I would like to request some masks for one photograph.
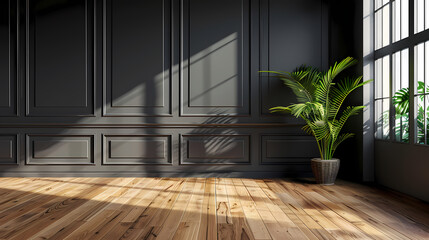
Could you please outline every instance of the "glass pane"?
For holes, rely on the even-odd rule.
[[[382,80],[383,78],[382,88],[383,88],[382,92],[382,96],[383,98],[390,97],[390,58],[389,56],[385,56],[384,58],[383,56],[383,67],[382,65],[383,71],[382,75],[383,73]]]
[[[382,107],[383,129],[383,139],[389,139],[390,128],[389,127],[389,119],[390,103],[389,99],[383,99],[382,101],[383,106]]]
[[[401,0],[401,8],[400,6],[401,12],[401,39],[408,37],[409,33],[409,9],[409,1],[407,0]]]
[[[382,59],[379,59],[375,61],[375,99],[382,98],[382,63]]]
[[[424,67],[425,63],[425,54],[424,48],[425,50],[425,44],[424,43],[417,45],[415,48],[415,77],[414,81],[415,81],[414,93],[417,94],[423,94],[425,91],[425,79],[424,81],[425,71]]]
[[[408,63],[408,48],[399,52],[393,54],[392,64],[393,70],[392,68],[393,77],[392,75],[393,85],[393,102],[395,113],[395,121],[394,125],[395,131],[395,141],[408,142],[409,140],[409,100],[408,77],[408,69],[407,71]],[[406,74],[403,73],[405,70]]]
[[[375,0],[375,10],[379,9],[382,5],[382,0]]]
[[[429,17],[426,17],[426,14],[429,13],[429,0],[425,0],[424,4],[425,6],[424,14],[425,22],[425,30],[429,28]]]
[[[397,0],[392,3],[392,17],[393,21],[392,30],[392,38],[393,36],[392,42],[395,42],[405,38],[408,37],[408,31],[409,27],[408,26],[409,22],[408,17],[408,1],[406,0]],[[425,1],[429,1],[429,0],[425,0]]]
[[[409,56],[408,49],[406,49],[401,51],[401,88],[408,88],[409,86]]]
[[[401,52],[397,52],[393,54],[392,65],[392,74],[393,94],[394,96],[396,92],[401,89]]]
[[[425,26],[424,27],[425,19],[424,15],[425,5],[425,1],[423,0],[414,0],[414,23],[414,32],[417,33],[423,31]]]
[[[421,91],[421,92],[428,93],[429,91],[428,84],[429,86],[429,42],[426,42],[424,45],[424,52],[425,50],[424,57],[424,67],[422,71],[424,72],[424,83],[425,81],[424,87]]]
[[[382,47],[386,46],[390,44],[390,7],[391,6],[387,5],[382,9],[383,13],[382,12],[383,16],[382,30],[383,34],[382,39]]]
[[[392,35],[393,37],[392,42],[395,42],[400,40],[401,38],[401,20],[402,22],[401,15],[401,1],[403,0],[397,0],[392,3],[392,20],[393,18]]]
[[[422,144],[424,144],[428,142],[426,140],[427,136],[426,127],[427,122],[425,117],[427,113],[425,110],[424,97],[424,95],[419,96],[415,97],[416,107],[415,112],[416,116],[415,118],[415,122],[417,137],[417,143]]]
[[[382,11],[379,11],[375,13],[375,49],[378,49],[382,47]]]
[[[375,118],[376,134],[376,138],[379,139],[388,139],[389,137],[389,100],[385,99],[379,99],[381,100],[377,100],[374,102],[375,108]]]

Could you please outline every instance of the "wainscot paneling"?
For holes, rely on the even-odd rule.
[[[17,40],[17,1],[11,0],[0,1],[0,116],[16,116],[18,112],[17,111]]]
[[[316,142],[312,136],[288,136],[266,135],[261,135],[261,154],[261,164],[309,164],[311,158],[316,157],[320,155],[318,149]]]
[[[73,164],[94,164],[94,135],[83,136],[85,135],[27,135],[26,138],[27,149],[26,147],[27,159],[27,164],[64,164],[68,165]]]
[[[0,135],[0,164],[16,164],[18,163],[17,158],[17,136],[15,135]]]
[[[329,57],[327,53],[327,11],[324,0],[282,1],[278,0],[44,0],[8,0],[0,2],[0,165],[0,176],[176,176],[283,177],[311,175],[310,158],[319,156],[312,137],[306,137],[301,129],[303,122],[288,115],[268,114],[269,107],[290,103],[294,98],[278,79],[267,79],[259,70],[290,70],[302,64],[325,68]]]
[[[27,46],[27,116],[82,116],[94,114],[94,47],[94,0],[53,1],[39,0],[26,0],[27,16],[26,22]]]
[[[167,135],[121,135],[117,136],[107,135],[103,136],[104,148],[105,149],[104,154],[103,164],[116,164],[120,165],[137,164],[171,164],[171,136]]]
[[[246,164],[250,163],[250,153],[249,155],[250,147],[250,136],[238,135],[181,135],[181,145],[182,155],[181,164]]]
[[[146,1],[136,0],[105,0],[104,23],[105,28],[104,43],[104,51],[106,56],[104,68],[104,115],[111,116],[171,116],[171,110],[171,42],[171,0],[150,0]]]
[[[182,24],[181,28],[182,46],[183,51],[181,65],[182,72],[181,85],[182,90],[181,103],[183,116],[196,115],[208,116],[213,115],[249,115],[249,89],[250,85],[249,76],[249,58],[250,24],[249,20],[250,8],[250,0],[238,0],[234,1],[226,0],[213,1],[209,0],[182,0]]]

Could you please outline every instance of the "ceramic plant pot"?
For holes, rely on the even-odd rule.
[[[312,171],[317,183],[319,184],[326,185],[333,185],[337,176],[339,170],[340,164],[340,160],[335,158],[331,160],[321,160],[321,158],[312,158],[311,163]]]

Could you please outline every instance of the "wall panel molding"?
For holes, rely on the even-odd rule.
[[[328,40],[328,18],[326,4],[324,0],[306,0],[294,1],[272,0],[261,1],[261,7],[259,28],[260,34],[260,70],[284,71],[289,72],[302,65],[312,66],[321,69],[327,67],[327,63],[329,58],[327,49],[329,49]],[[261,103],[260,115],[263,117],[275,118],[277,116],[269,113],[269,108],[281,105],[288,105],[296,100],[293,94],[279,79],[270,77],[265,74],[261,74],[259,79]],[[287,116],[288,121],[293,121],[292,117]]]
[[[190,135],[180,135],[181,147],[181,155],[180,164],[211,164],[215,165],[230,164],[250,164],[250,135],[216,135],[212,134],[208,135],[199,135],[194,134]]]
[[[26,116],[93,116],[95,111],[94,53],[94,0],[60,1],[26,0],[26,47],[27,51],[26,62],[27,67],[26,86]]]
[[[94,165],[95,135],[59,135],[61,134],[48,135],[26,134],[26,164],[29,165],[43,164],[50,165],[74,165],[78,164],[85,165]]]
[[[10,0],[0,1],[0,116],[18,116],[17,92],[18,88],[17,86],[18,82],[17,51],[17,31],[18,27],[17,22],[17,1]]]
[[[103,135],[103,164],[108,165],[114,164],[115,165],[135,165],[158,164],[171,165],[172,161],[172,135]]]
[[[172,76],[171,71],[171,40],[171,0],[151,0],[147,1],[133,0],[104,0],[104,52],[103,103],[104,107],[103,116],[171,116],[172,112],[171,107],[172,96],[171,85]]]
[[[250,116],[249,98],[250,86],[250,63],[249,59],[250,33],[250,0],[233,1],[225,0],[218,1],[198,0],[181,0],[182,15],[181,26],[181,46],[182,50],[181,63],[181,97],[180,101],[181,111],[181,116]]]
[[[0,135],[0,165],[17,165],[18,163],[18,135]]]
[[[313,136],[308,136],[266,135],[261,135],[261,165],[280,164],[310,164],[310,159],[316,157],[320,157],[320,154]]]

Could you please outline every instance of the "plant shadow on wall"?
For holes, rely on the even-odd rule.
[[[312,169],[318,183],[329,185],[334,184],[339,168],[339,159],[333,158],[334,153],[342,142],[354,136],[354,133],[344,133],[340,134],[349,117],[358,114],[365,106],[350,106],[344,107],[343,104],[347,97],[355,90],[372,81],[373,80],[362,81],[362,76],[356,77],[346,77],[338,81],[334,81],[335,77],[345,70],[357,63],[357,60],[348,57],[338,63],[336,63],[325,72],[323,72],[312,67],[303,66],[290,73],[286,72],[270,71],[261,71],[267,73],[272,73],[291,89],[297,98],[297,102],[286,107],[282,106],[274,107],[270,109],[273,112],[285,112],[290,113],[295,117],[303,119],[305,123],[303,130],[315,137],[320,153],[320,158],[314,158],[311,162]]]
[[[226,104],[235,105],[242,100],[239,96],[235,99],[228,98],[241,89],[237,67],[230,63],[238,60],[237,47],[238,36],[235,32],[225,37],[205,48],[192,54],[189,59],[185,59],[181,62],[162,72],[152,73],[153,78],[136,77],[140,74],[137,60],[134,72],[127,71],[127,76],[135,79],[134,83],[122,87],[118,94],[112,96],[111,101],[106,103],[111,108],[132,107],[138,108],[136,104],[142,105],[151,104],[155,106],[147,108],[145,114],[152,116],[161,115],[160,117],[139,117],[140,123],[158,124],[169,123],[167,118],[163,118],[160,112],[167,103],[165,96],[175,89],[180,90],[170,85],[171,91],[164,91],[167,86],[166,81],[173,79],[177,81],[182,77],[178,74],[185,73],[191,78],[201,83],[189,84],[187,95],[182,92],[181,100],[170,107],[173,114],[182,114],[183,106],[191,107],[208,106],[214,106],[215,110],[210,110],[197,120],[191,119],[188,123],[200,125],[190,130],[172,129],[173,134],[182,134],[193,137],[194,141],[190,138],[181,137],[178,142],[172,141],[172,147],[167,150],[172,149],[170,165],[175,157],[180,154],[177,164],[181,165],[182,171],[173,176],[187,176],[189,172],[200,173],[195,164],[199,165],[204,164],[203,171],[208,174],[228,169],[228,159],[223,159],[222,156],[229,156],[229,153],[236,151],[236,142],[231,138],[224,135],[234,135],[237,131],[224,126],[219,128],[218,125],[228,125],[240,122],[238,118],[229,116],[231,113],[215,107],[225,105],[225,99],[235,102]],[[141,159],[142,167],[140,171],[145,172],[156,172],[160,169],[157,164],[150,163],[151,159]],[[144,135],[151,135],[155,136],[164,134],[167,132],[156,127],[145,128]],[[154,150],[153,145],[142,145],[142,153],[147,154]],[[124,142],[116,145],[117,149],[128,143]],[[190,149],[198,156],[189,156]],[[148,79],[142,83],[140,79]],[[119,87],[121,81],[116,81]],[[113,147],[109,152],[115,152]],[[179,93],[177,91],[173,96]],[[226,68],[222,67],[226,64]]]
[[[106,71],[111,71],[109,80],[112,87],[102,105],[97,105],[96,112],[111,111],[106,116],[94,118],[80,118],[78,124],[149,124],[154,126],[142,129],[126,130],[116,129],[110,130],[106,133],[99,130],[106,137],[102,155],[95,149],[95,158],[100,159],[104,158],[103,167],[108,167],[141,173],[150,173],[154,175],[168,167],[179,153],[180,149],[189,148],[182,143],[171,140],[172,147],[167,146],[166,142],[158,141],[157,137],[163,137],[171,133],[154,125],[169,123],[170,116],[165,115],[163,109],[167,108],[174,114],[179,114],[181,101],[172,105],[173,100],[168,98],[177,94],[180,87],[173,88],[171,79],[178,82],[180,72],[193,71],[194,81],[201,80],[203,85],[190,85],[188,98],[183,99],[183,103],[188,106],[196,105],[213,106],[213,110],[208,111],[205,115],[211,117],[202,117],[189,123],[202,125],[191,130],[186,130],[186,134],[199,135],[205,138],[201,140],[202,144],[198,149],[201,156],[210,159],[210,164],[203,168],[206,172],[229,169],[228,158],[224,159],[216,155],[228,156],[236,150],[236,141],[222,135],[236,135],[236,131],[228,127],[219,128],[215,125],[227,125],[240,122],[239,118],[229,116],[231,113],[215,107],[224,104],[225,98],[218,93],[226,93],[234,97],[234,92],[242,91],[238,67],[230,64],[238,59],[238,33],[232,33],[205,48],[193,53],[189,59],[185,59],[171,67],[165,66],[163,71],[152,71],[156,68],[143,72],[140,65],[155,65],[148,59],[144,58],[133,49],[124,46],[125,50],[118,53],[121,59],[128,59],[124,62],[115,59],[115,66],[107,67]],[[45,155],[53,154],[57,151],[58,145],[53,144],[37,150],[43,151]],[[238,105],[242,100],[242,96],[235,99],[229,98],[231,106]],[[194,165],[183,166],[188,172],[197,171]],[[217,74],[225,63],[228,67],[221,75]],[[73,134],[74,130],[62,130],[63,135]],[[183,131],[178,129],[172,129],[172,136]],[[169,159],[159,160],[162,155],[168,156]],[[185,171],[176,176],[187,175]],[[72,165],[67,171],[74,171]],[[114,152],[119,152],[124,155],[119,156]],[[130,150],[131,143],[136,147]],[[117,56],[112,52],[112,59]],[[129,112],[116,111],[124,109]],[[114,117],[108,117],[111,112]],[[105,171],[119,171],[110,169]]]
[[[26,6],[28,38],[21,42],[27,41],[28,80],[27,106],[20,106],[23,113],[17,122],[28,125],[42,125],[47,127],[16,130],[30,135],[27,145],[19,148],[28,151],[20,157],[21,165],[9,168],[42,174],[56,174],[91,173],[122,174],[157,173],[162,171],[195,172],[207,169],[218,170],[232,169],[231,165],[222,164],[229,158],[216,158],[216,154],[231,156],[236,150],[232,138],[228,139],[223,135],[237,135],[232,125],[241,121],[235,114],[249,118],[249,84],[247,54],[248,39],[247,28],[242,25],[243,18],[230,7],[220,19],[218,13],[207,11],[214,16],[207,17],[194,9],[179,19],[179,5],[171,6],[171,1],[116,1],[34,0]],[[177,139],[180,134],[201,135],[199,153],[210,158],[216,165],[181,165],[178,157],[183,146]],[[186,33],[179,33],[179,27],[190,28]],[[200,18],[205,21],[190,21],[187,17]],[[210,4],[196,1],[193,6]],[[242,12],[242,6],[236,3],[235,8]],[[189,21],[180,26],[180,19]],[[218,9],[225,9],[222,2]],[[227,125],[221,129],[215,125]],[[49,124],[59,124],[52,128]]]

